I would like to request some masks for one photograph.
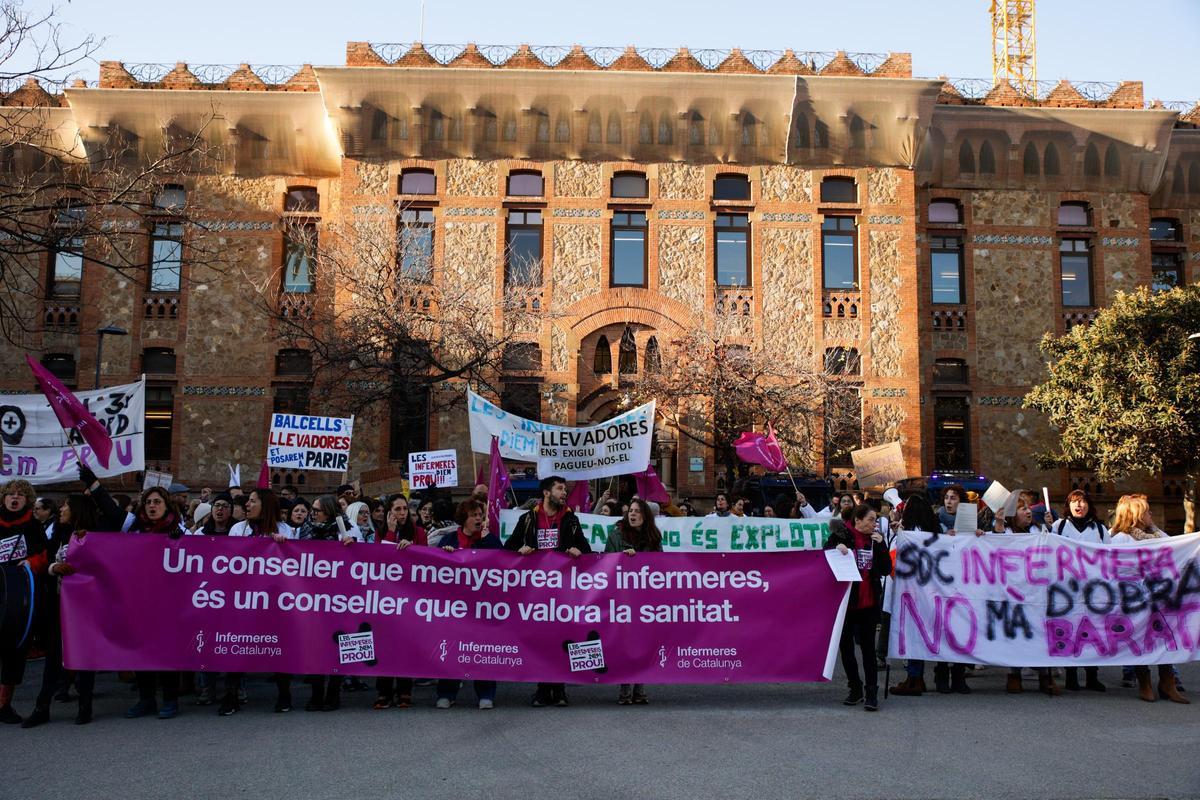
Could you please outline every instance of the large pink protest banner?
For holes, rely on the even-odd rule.
[[[830,679],[848,584],[836,582],[822,552],[751,554],[638,554],[586,555],[575,560],[552,551],[523,557],[503,550],[444,551],[416,545],[397,552],[392,546],[190,536],[174,541],[155,535],[91,534],[69,552],[77,573],[64,580],[62,598],[65,663],[71,669],[195,670],[327,674],[397,675],[529,681],[678,683],[812,681]]]

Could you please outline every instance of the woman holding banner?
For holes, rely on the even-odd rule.
[[[338,502],[338,498],[333,495],[321,495],[313,502],[308,520],[298,533],[299,538],[304,539],[326,541],[340,541],[347,545],[355,541],[350,534]],[[312,687],[310,698],[305,707],[306,712],[333,711],[340,708],[341,676],[310,675],[305,679]]]
[[[428,545],[427,535],[424,528],[414,523],[412,512],[407,499],[403,494],[393,494],[387,500],[386,529],[377,541],[382,544],[394,544],[398,550],[414,544]],[[376,710],[384,710],[391,707],[408,708],[412,705],[412,697],[413,679],[408,677],[397,677],[385,676],[376,679],[377,697],[372,707]]]
[[[1118,502],[1111,529],[1112,543],[1119,546],[1135,546],[1144,541],[1153,541],[1167,538],[1167,534],[1156,526],[1146,495],[1142,494],[1123,495]],[[1191,704],[1189,700],[1180,693],[1174,669],[1171,664],[1157,664],[1159,683],[1157,697],[1181,704]],[[1157,700],[1152,683],[1150,668],[1144,664],[1134,667],[1140,699],[1149,703]]]
[[[35,495],[31,484],[24,480],[11,480],[0,492],[0,569],[4,570],[6,580],[5,605],[0,609],[4,619],[14,619],[16,625],[8,626],[4,639],[0,641],[0,723],[18,724],[23,721],[11,704],[15,688],[23,680],[27,650],[32,640],[30,615],[36,612],[35,597],[39,588],[39,581],[47,566],[47,543],[43,527],[34,517],[32,511]]]
[[[842,703],[850,707],[865,702],[865,711],[878,711],[877,667],[875,649],[875,631],[880,619],[882,599],[882,578],[892,570],[891,557],[877,524],[877,513],[869,505],[859,504],[846,518],[845,525],[832,530],[824,549],[837,549],[841,554],[853,553],[862,579],[855,585],[851,585],[840,645],[842,663],[848,679],[849,693]],[[860,675],[854,651],[856,641],[862,654],[864,672]]]
[[[662,552],[662,537],[654,520],[654,514],[647,502],[639,498],[634,498],[626,513],[609,534],[605,549],[605,553],[623,553],[632,556],[639,552]],[[625,705],[635,704],[644,705],[649,702],[643,684],[621,684],[618,697],[618,704]]]
[[[1051,526],[1052,532],[1067,539],[1098,545],[1109,544],[1111,538],[1105,525],[1097,519],[1092,501],[1088,493],[1077,488],[1068,495],[1064,516]],[[1099,679],[1098,667],[1084,667],[1085,682],[1081,688],[1078,677],[1078,668],[1068,667],[1064,669],[1066,690],[1078,691],[1082,688],[1092,691],[1102,692],[1106,691],[1106,687]]]

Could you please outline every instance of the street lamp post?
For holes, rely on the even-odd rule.
[[[109,325],[97,330],[97,337],[98,337],[96,354],[95,389],[100,389],[101,370],[104,335],[124,336],[129,334],[126,329],[113,325]]]

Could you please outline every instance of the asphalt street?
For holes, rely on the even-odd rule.
[[[417,688],[413,709],[373,711],[373,691],[345,694],[339,712],[304,712],[307,686],[295,686],[298,709],[286,715],[273,714],[274,687],[263,680],[249,681],[250,703],[237,715],[225,719],[186,696],[178,719],[122,719],[135,695],[109,673],[99,678],[94,723],[73,726],[75,703],[54,705],[52,723],[29,731],[6,725],[0,732],[0,748],[6,764],[3,797],[14,798],[318,798],[615,798],[1135,798],[1200,797],[1200,704],[1140,703],[1132,689],[1121,689],[1119,669],[1102,669],[1108,693],[1066,693],[1058,699],[1038,694],[1032,677],[1019,697],[1004,694],[1004,670],[991,668],[970,677],[973,694],[887,699],[878,714],[841,706],[843,683],[650,687],[649,706],[617,706],[615,686],[572,687],[570,708],[530,708],[525,685],[502,684],[495,711],[478,711],[468,686],[454,709],[436,710],[432,687]],[[18,695],[17,710],[28,712],[40,669],[33,667]],[[1183,666],[1184,683],[1200,702],[1200,665]]]

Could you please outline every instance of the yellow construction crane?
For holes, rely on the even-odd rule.
[[[1005,79],[1020,93],[1030,97],[1036,97],[1036,47],[1035,24],[1035,0],[991,0],[993,67],[993,81],[995,86]]]

